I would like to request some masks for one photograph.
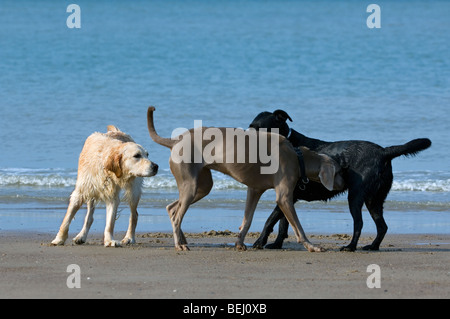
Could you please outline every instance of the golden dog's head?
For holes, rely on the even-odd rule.
[[[148,158],[148,153],[142,146],[132,142],[127,142],[112,149],[104,164],[105,169],[109,170],[115,174],[117,178],[126,177],[148,177],[156,175],[158,170],[158,165],[152,162]]]

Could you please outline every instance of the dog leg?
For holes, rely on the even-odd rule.
[[[121,244],[124,245],[136,244],[135,235],[135,231],[138,219],[137,203],[133,203],[131,204],[130,205],[130,216],[128,229],[126,234],[124,238],[122,239]]]
[[[94,200],[91,200],[87,202],[87,211],[83,227],[79,234],[73,239],[73,242],[78,245],[84,244],[86,242],[88,233],[91,226],[93,222],[93,216],[95,208],[95,204]]]
[[[384,200],[380,202],[376,202],[374,203],[366,199],[366,205],[371,215],[371,216],[375,223],[377,228],[377,235],[372,244],[363,247],[363,250],[379,250],[379,247],[384,237],[387,232],[388,228],[383,216],[383,204]]]
[[[104,246],[107,247],[120,247],[120,242],[116,241],[113,239],[113,235],[116,217],[118,207],[120,202],[118,198],[115,198],[110,201],[106,202],[106,225],[104,233]]]
[[[289,193],[287,188],[284,192],[280,187],[275,189],[277,196],[277,203],[280,207],[293,229],[295,234],[297,238],[297,242],[302,243],[307,250],[311,252],[322,252],[326,250],[321,247],[315,246],[311,243],[309,241],[306,236],[300,223],[293,204],[293,198],[292,193]]]
[[[361,193],[349,190],[348,200],[349,204],[349,208],[354,222],[354,227],[353,236],[351,241],[349,245],[345,246],[340,249],[342,251],[355,251],[356,249],[363,225],[362,212],[363,201],[363,197]]]
[[[253,248],[262,249],[266,244],[268,240],[269,235],[273,232],[273,228],[278,221],[284,216],[283,213],[279,207],[280,206],[276,206],[272,213],[269,217],[266,222],[259,238],[257,239],[253,245]]]
[[[178,183],[180,198],[166,207],[168,213],[171,220],[174,233],[175,248],[178,250],[189,250],[185,236],[181,229],[181,222],[189,206],[209,194],[213,186],[211,171],[206,168],[202,168],[198,173],[196,177],[189,173],[190,176],[184,177],[183,182]],[[172,166],[173,171],[175,171],[179,168],[176,166]],[[176,176],[180,176],[175,174],[174,174]]]
[[[263,192],[254,189],[249,187],[247,191],[247,197],[245,211],[243,220],[242,224],[239,228],[240,230],[237,241],[235,246],[239,250],[244,251],[247,249],[244,243],[245,237],[250,227],[257,204]]]
[[[178,207],[174,215],[174,218],[170,221],[172,221],[173,233],[174,237],[175,249],[181,251],[188,251],[189,247],[187,246],[187,242],[183,232],[182,233],[181,226],[182,220],[190,205],[185,202],[181,202]]]
[[[189,179],[185,179],[186,182],[178,186],[179,192],[180,197],[177,204],[175,202],[171,204],[171,210],[168,212],[171,219],[173,230],[174,237],[175,249],[182,251],[189,250],[184,234],[181,230],[181,226],[182,220],[190,205],[193,201],[195,197],[197,190],[197,184],[195,180]]]
[[[175,218],[179,205],[179,200],[177,200],[166,206],[166,209],[168,213],[169,217],[171,221]],[[187,241],[185,236],[180,226],[180,230],[181,242],[183,245],[187,245]]]
[[[138,213],[137,208],[141,197],[143,178],[136,178],[128,187],[126,191],[126,198],[128,199],[128,203],[130,208],[130,212],[129,225],[126,234],[120,243],[123,245],[136,244],[135,234],[135,230],[137,225],[138,219]]]
[[[129,202],[130,212],[129,224],[128,229],[124,238],[122,239],[121,244],[124,245],[136,244],[135,235],[135,230],[137,225],[138,219],[138,213],[137,208],[140,198],[140,192],[135,192],[136,195],[131,198]]]
[[[289,223],[285,216],[284,216],[281,211],[281,218],[279,222],[279,228],[277,237],[274,243],[266,245],[265,248],[268,249],[281,249],[283,245],[284,239],[288,238],[288,235]]]
[[[83,202],[79,196],[77,191],[74,191],[70,197],[69,205],[65,216],[61,225],[58,233],[54,240],[50,243],[53,245],[64,245],[65,242],[68,236],[68,232],[70,224],[76,213],[79,209],[82,206]]]

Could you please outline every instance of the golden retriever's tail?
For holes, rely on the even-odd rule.
[[[155,112],[155,107],[151,106],[148,108],[147,117],[147,121],[149,134],[153,141],[161,145],[171,148],[179,141],[177,140],[173,140],[168,138],[164,138],[158,135],[154,127],[153,114],[154,110]]]

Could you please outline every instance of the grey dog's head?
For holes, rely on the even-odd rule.
[[[289,125],[285,122],[289,119],[292,122],[291,118],[285,111],[281,110],[277,110],[272,113],[268,111],[259,113],[248,127],[258,130],[261,128],[266,128],[269,133],[273,128],[277,128],[279,130],[279,134],[283,135],[283,136],[287,137],[289,133]]]

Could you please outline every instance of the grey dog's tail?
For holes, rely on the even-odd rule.
[[[148,108],[147,117],[147,121],[149,134],[153,141],[161,145],[171,148],[178,142],[177,140],[173,140],[168,138],[164,138],[158,135],[154,127],[153,114],[154,110],[155,112],[155,107],[151,106]]]
[[[421,151],[426,149],[430,147],[432,143],[428,138],[423,138],[419,139],[415,139],[405,144],[401,145],[386,147],[384,151],[385,158],[390,160],[402,155],[407,156],[414,156]]]

